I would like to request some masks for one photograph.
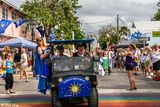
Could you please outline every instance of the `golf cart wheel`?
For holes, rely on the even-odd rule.
[[[55,90],[51,90],[51,97],[52,107],[62,107],[62,105],[60,99],[58,98],[57,91]]]
[[[98,93],[96,88],[94,87],[92,87],[90,95],[88,99],[88,107],[98,107]]]

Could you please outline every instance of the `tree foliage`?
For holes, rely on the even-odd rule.
[[[155,13],[153,18],[151,19],[153,20],[160,21],[160,9],[157,9],[159,10]]]
[[[80,29],[80,24],[78,20],[78,17],[75,15],[78,4],[78,0],[26,0],[21,6],[26,15],[27,19],[32,20],[33,20],[38,24],[36,25],[40,25],[42,24],[44,28],[46,37],[48,37],[50,33],[52,28],[54,28],[56,35],[57,36],[58,36],[63,33],[64,37],[62,38],[67,39],[72,39],[72,31],[74,31],[76,35],[75,34],[75,39],[80,39],[84,37],[83,34],[83,33]],[[55,37],[58,38],[60,37]]]
[[[107,48],[107,44],[116,44],[120,41],[121,37],[125,35],[125,36],[129,35],[129,31],[130,32],[128,28],[125,26],[121,26],[119,30],[119,35],[117,35],[117,28],[116,27],[111,25],[106,25],[108,26],[104,26],[99,30],[100,36],[98,41],[100,45],[102,48],[102,49],[106,49]],[[107,33],[109,36],[109,40],[108,37],[106,35]]]

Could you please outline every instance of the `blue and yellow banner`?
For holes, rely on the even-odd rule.
[[[79,97],[90,96],[91,85],[89,81],[86,80],[82,77],[77,76],[74,76],[66,78],[63,82],[59,83],[58,88],[59,88],[58,92],[59,90],[59,96],[60,98],[75,97]]]

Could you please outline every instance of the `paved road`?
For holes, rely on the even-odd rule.
[[[98,87],[99,95],[99,107],[126,107],[154,107],[160,107],[160,82],[158,81],[154,81],[150,79],[145,78],[140,75],[136,76],[135,75],[138,89],[139,90],[131,92],[126,90],[127,87],[128,89],[129,84],[128,79],[125,72],[122,70],[114,70],[112,74],[113,75],[105,75],[105,77],[102,77],[98,76],[99,83]],[[45,107],[50,107],[50,97],[49,93],[46,95],[41,95],[41,94],[37,92],[36,87],[37,89],[37,80],[34,78],[30,78],[30,81],[26,84],[25,79],[19,80],[19,78],[15,76],[15,83],[14,88],[17,93],[14,95],[7,95],[5,94],[4,85],[4,81],[0,79],[0,107],[42,107],[47,106]],[[76,105],[78,106],[73,106],[76,107],[82,107],[82,105]],[[85,105],[84,103],[83,107],[87,107],[86,103]]]

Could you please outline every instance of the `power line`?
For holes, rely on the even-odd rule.
[[[116,24],[117,20],[117,17],[112,17],[112,18],[99,21],[90,23],[80,23],[84,26],[86,26],[88,24],[95,24],[107,21],[110,23],[106,24],[108,23],[102,23],[105,24],[109,25],[110,24],[111,25]],[[126,22],[121,18],[119,16],[119,21],[121,22],[120,26],[121,25],[127,26]],[[99,30],[101,29],[96,29],[98,30],[90,31],[85,31],[85,33],[99,33]]]
[[[126,27],[127,25],[123,19],[119,18],[123,25],[124,24]]]
[[[81,22],[81,24],[95,24],[104,22],[115,19],[113,18],[109,18],[111,19],[105,19],[100,21],[87,23],[88,22]]]

